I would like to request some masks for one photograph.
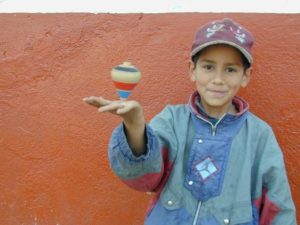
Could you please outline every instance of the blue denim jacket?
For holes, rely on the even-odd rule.
[[[127,141],[122,123],[113,133],[109,149],[109,158],[113,171],[129,186],[137,190],[154,192],[154,197],[145,220],[145,225],[210,225],[233,224],[248,225],[263,224],[296,225],[295,211],[285,170],[283,156],[271,128],[264,122],[249,112],[247,103],[237,97],[234,100],[240,112],[236,115],[225,114],[214,126],[209,120],[199,113],[194,103],[197,96],[193,95],[188,105],[168,106],[146,126],[147,144],[147,154],[137,157],[133,155]]]

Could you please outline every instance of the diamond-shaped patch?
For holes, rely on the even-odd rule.
[[[196,169],[200,175],[202,179],[202,180],[206,180],[208,178],[213,174],[218,171],[218,169],[211,158],[209,157],[207,157],[207,158],[197,164],[196,165],[195,167]]]

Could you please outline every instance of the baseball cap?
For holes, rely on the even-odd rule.
[[[225,19],[211,22],[203,26],[196,32],[195,39],[192,45],[191,58],[195,55],[200,51],[209,46],[217,44],[226,44],[236,48],[246,57],[251,65],[253,61],[252,54],[252,48],[254,41],[253,35],[247,30],[237,23],[230,19],[226,18]]]

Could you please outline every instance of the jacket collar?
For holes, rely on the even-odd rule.
[[[202,105],[199,103],[201,102],[201,98],[198,92],[196,91],[190,96],[189,101],[189,103],[188,104],[193,113],[197,116],[199,116],[206,119],[209,119],[209,115],[206,114],[204,110],[199,109],[198,105]],[[235,96],[232,101],[232,104],[236,107],[237,111],[237,113],[235,114],[230,114],[233,116],[238,117],[242,115],[247,111],[249,110],[249,104],[243,99],[241,97]]]

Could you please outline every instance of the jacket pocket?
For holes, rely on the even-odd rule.
[[[169,188],[165,188],[162,192],[160,196],[160,199],[162,204],[165,208],[169,210],[173,210],[178,209],[182,207],[182,198],[180,194],[177,194],[170,189]]]
[[[216,218],[220,224],[237,225],[258,225],[258,220],[256,214],[253,207],[248,203],[247,205],[242,205],[225,208],[222,209],[217,213],[215,215]]]
[[[181,196],[176,194],[169,190],[168,190],[161,192],[160,198],[156,203],[146,219],[145,224],[146,225],[169,225],[167,224],[176,225],[191,225],[192,223],[192,216],[183,206],[183,202]]]

